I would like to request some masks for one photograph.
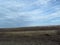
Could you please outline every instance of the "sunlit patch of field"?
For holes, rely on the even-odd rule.
[[[0,32],[0,34],[7,36],[38,36],[46,34],[51,35],[56,35],[57,31],[55,30],[48,30],[42,31],[43,30],[39,31],[24,31],[12,32]]]

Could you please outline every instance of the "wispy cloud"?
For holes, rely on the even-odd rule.
[[[60,23],[57,22],[60,22],[60,20],[59,20],[60,18],[59,17],[60,17],[60,3],[59,3],[60,1],[59,0],[0,0],[0,27],[21,27],[21,26],[55,25],[55,24],[60,24]],[[59,19],[58,19],[59,18]]]

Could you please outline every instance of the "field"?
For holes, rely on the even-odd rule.
[[[60,45],[60,30],[57,28],[54,27],[55,29],[52,29],[52,28],[46,28],[46,27],[44,29],[43,28],[38,28],[36,29],[36,27],[35,28],[20,28],[20,29],[18,29],[17,28],[15,29],[13,28],[13,29],[0,29],[0,45]],[[38,29],[40,29],[39,31]],[[29,30],[28,30],[29,29]],[[42,29],[42,30],[41,30]],[[2,31],[3,30],[3,31]]]
[[[0,45],[60,45],[60,35],[51,36],[45,35],[41,35],[37,37],[25,37],[27,36],[21,37],[10,37],[0,38]]]

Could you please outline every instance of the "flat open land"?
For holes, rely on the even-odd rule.
[[[13,29],[8,28],[4,29],[6,28],[2,29],[0,29],[0,45],[60,45],[60,29],[59,31],[60,27],[60,26],[55,26],[54,28],[54,25],[52,29],[52,27],[38,27],[37,28],[35,27],[36,28],[32,27],[28,28],[30,27],[24,28],[11,28]]]

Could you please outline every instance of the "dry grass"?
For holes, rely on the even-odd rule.
[[[14,32],[0,32],[0,35],[2,35],[6,37],[7,36],[15,36],[13,37],[18,36],[38,36],[39,34],[39,36],[42,35],[48,34],[49,35],[56,35],[57,33],[57,31],[55,30],[49,30],[41,31],[43,30],[39,31],[26,31]]]
[[[60,45],[60,32],[59,28],[60,30],[60,26],[55,27],[57,26],[53,27],[32,27],[28,28],[30,27],[26,28],[28,27],[24,28],[18,28],[6,29],[8,28],[4,29],[0,29],[0,45]]]

